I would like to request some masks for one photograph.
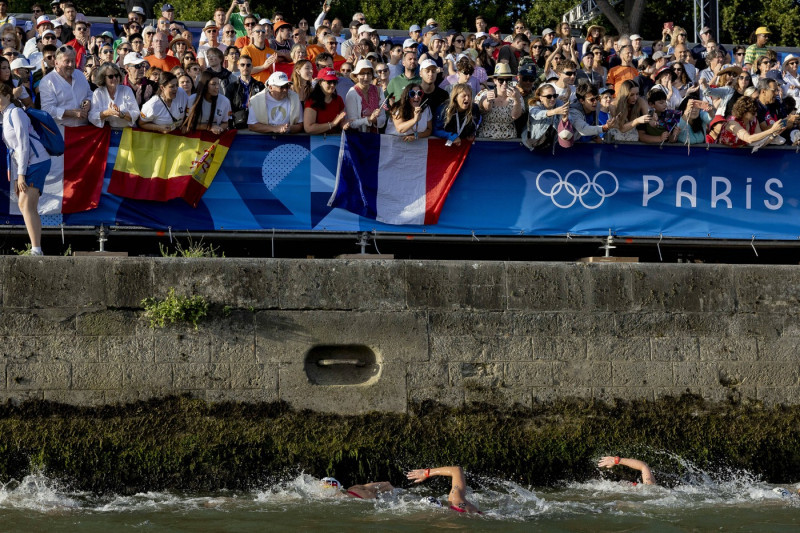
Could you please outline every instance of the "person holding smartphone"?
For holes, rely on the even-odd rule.
[[[709,125],[713,117],[708,113],[711,108],[709,104],[701,100],[686,97],[683,101],[679,110],[683,112],[677,126],[677,142],[684,144],[705,144]]]
[[[511,86],[513,76],[509,65],[502,63],[497,63],[494,74],[491,78],[496,86],[492,89],[485,89],[478,93],[476,100],[484,117],[481,127],[478,132],[478,138],[497,139],[512,139],[517,137],[515,124],[515,120],[521,116],[524,107],[520,93]]]

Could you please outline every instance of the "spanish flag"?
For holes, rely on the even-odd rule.
[[[176,198],[182,198],[195,208],[212,182],[224,159],[236,134],[236,130],[230,130],[218,137],[206,131],[199,131],[184,135],[174,133],[166,134],[127,128],[123,131],[109,186],[108,192],[123,197],[142,200],[167,201]]]

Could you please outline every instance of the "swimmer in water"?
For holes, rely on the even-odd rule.
[[[448,501],[451,509],[460,513],[476,513],[481,514],[477,507],[471,503],[466,498],[466,491],[467,487],[463,469],[459,466],[450,466],[446,467],[413,470],[407,474],[407,478],[414,481],[416,483],[420,483],[433,476],[446,476],[451,477],[451,490],[448,495]]]
[[[377,499],[382,493],[391,492],[395,488],[388,482],[377,482],[351,486],[346,490],[339,481],[332,477],[326,477],[321,480],[322,487],[338,490],[337,495],[359,499]]]
[[[621,465],[633,469],[640,471],[642,475],[642,483],[646,485],[656,485],[655,479],[649,467],[645,462],[631,458],[624,458],[617,456],[604,456],[598,463],[598,467],[602,468],[604,467],[610,469],[617,465]]]

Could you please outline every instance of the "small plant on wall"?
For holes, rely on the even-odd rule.
[[[197,330],[199,321],[208,315],[209,304],[202,295],[196,295],[189,297],[176,295],[174,288],[170,288],[168,295],[165,299],[146,298],[141,301],[145,311],[145,318],[149,320],[150,328],[164,327],[169,323],[185,322],[193,325]]]

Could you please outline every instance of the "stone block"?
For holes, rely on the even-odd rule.
[[[498,388],[504,385],[504,367],[503,363],[462,363],[456,367],[457,371],[460,375],[460,381],[462,385],[466,390],[482,388]]]
[[[730,333],[733,336],[748,337],[755,337],[773,339],[784,335],[787,318],[785,314],[766,313],[736,313],[730,320]]]
[[[289,310],[344,310],[349,309],[360,310],[400,311],[406,309],[406,287],[404,262],[391,260],[300,260],[284,261],[283,279],[278,280],[281,308]]]
[[[733,271],[732,267],[720,265],[693,265],[638,264],[632,272],[633,305],[643,310],[689,312],[734,312],[736,304]]]
[[[49,401],[64,404],[83,407],[93,407],[106,405],[105,391],[100,390],[43,390],[43,399]]]
[[[173,386],[173,365],[169,363],[155,364],[145,364],[129,363],[124,366],[123,386],[127,390],[155,391],[158,394],[165,392],[172,392]],[[151,397],[160,397],[158,396],[148,396]]]
[[[673,372],[672,363],[668,362],[636,361],[632,362],[624,361],[612,361],[612,386],[617,387],[649,388],[656,387],[669,387],[673,385]]]
[[[503,361],[532,361],[532,350],[531,339],[524,337],[445,337],[441,336],[431,338],[431,361],[440,362],[460,362],[479,363]]]
[[[695,337],[669,337],[665,338],[655,338],[651,339],[651,356],[653,361],[697,361],[700,359],[699,346],[699,340]]]
[[[99,340],[95,337],[87,337],[72,335],[51,335],[49,336],[42,336],[37,338],[36,348],[37,352],[35,357],[29,362],[48,362],[67,361],[75,363],[78,362],[97,362],[99,357]]]
[[[529,312],[517,311],[508,313],[513,322],[513,331],[515,335],[522,336],[529,336],[533,337],[557,335],[561,332],[561,326],[559,317],[560,313],[554,312]]]
[[[674,386],[678,388],[686,388],[688,387],[701,389],[716,386],[720,386],[720,378],[718,362],[675,362],[673,365],[673,372]]]
[[[58,308],[36,309],[27,309],[11,310],[5,307],[0,314],[0,335],[31,335],[38,336],[63,334],[74,335],[76,331],[76,311],[72,309]]]
[[[205,400],[212,403],[217,403],[228,402],[253,404],[278,402],[278,394],[276,390],[262,388],[260,389],[213,389],[205,391]]]
[[[101,310],[99,311],[79,313],[76,318],[76,324],[77,334],[83,336],[93,336],[97,337],[114,336],[129,336],[138,334],[145,325],[144,321],[140,319],[140,315],[132,311],[126,310]]]
[[[575,310],[583,309],[585,301],[584,296],[586,291],[584,278],[585,270],[574,264],[560,263],[542,263],[510,262],[506,264],[507,278],[508,309],[531,311],[552,311]]]
[[[307,379],[302,362],[294,364],[284,364],[279,367],[279,395],[281,400],[288,402],[294,409],[310,409],[314,411],[341,414],[361,414],[371,412],[406,412],[407,405],[406,374],[406,363],[382,364],[381,373],[366,384],[345,386],[326,386],[314,385]]]
[[[553,363],[553,376],[554,384],[558,386],[564,386],[572,388],[601,387],[610,385],[612,379],[611,366],[611,362],[596,362],[592,361],[582,362],[571,362],[557,362]]]
[[[160,363],[174,362],[179,363],[210,363],[213,343],[211,338],[201,331],[175,329],[179,332],[172,332],[173,328],[166,328],[162,331],[156,332],[154,339],[154,348],[155,362]]]
[[[738,309],[743,312],[766,313],[779,313],[796,312],[800,307],[800,272],[796,267],[787,265],[739,265],[734,270],[734,277]]]
[[[559,335],[576,335],[588,337],[598,335],[615,335],[618,329],[616,323],[614,314],[605,312],[566,312],[558,314]]]
[[[680,336],[696,336],[721,337],[730,336],[734,321],[734,313],[678,313],[675,317],[675,322],[680,326],[675,330],[674,334]]]
[[[428,314],[429,333],[433,336],[508,336],[520,333],[517,327],[516,315],[508,312],[486,311],[470,311],[457,310],[448,312],[432,311]]]
[[[800,337],[780,337],[776,338],[758,339],[757,344],[757,359],[761,361],[769,361],[796,362],[800,361]]]
[[[791,406],[792,405],[797,405],[797,399],[800,398],[800,387],[767,387],[757,386],[756,398],[768,406],[781,405]]]
[[[173,387],[177,390],[189,390],[226,389],[231,388],[231,372],[230,365],[226,363],[221,364],[199,363],[177,363],[172,366],[173,374]]]
[[[3,302],[4,308],[80,308],[105,306],[107,302],[105,277],[106,261],[97,261],[92,258],[68,257],[23,257],[8,258],[4,281]]]
[[[613,265],[597,263],[584,263],[577,265],[585,270],[584,277],[587,288],[585,295],[586,310],[607,311],[628,311],[633,307],[632,293],[632,269],[637,267],[632,265],[620,264]]]
[[[227,305],[236,308],[277,308],[279,304],[278,288],[284,281],[280,268],[283,263],[274,261],[228,258],[224,259],[216,258],[160,258],[153,260],[153,278],[160,281],[154,288],[154,297],[162,298],[167,296],[170,288],[175,288],[176,294],[185,296],[202,295],[210,304]]]
[[[531,389],[533,401],[537,403],[548,403],[559,400],[568,399],[588,399],[593,397],[592,389],[589,387],[572,387],[550,386],[548,387],[534,387]]]
[[[265,311],[256,314],[256,360],[261,363],[285,362],[302,364],[307,353],[315,346],[328,345],[363,345],[373,350],[380,361],[391,363],[429,360],[427,325],[424,313],[410,312],[303,311]]]
[[[226,362],[240,364],[251,364],[256,362],[255,321],[255,313],[247,311],[233,311],[229,316],[211,321],[202,326],[203,334],[210,339],[212,348],[211,357],[211,362]]]
[[[466,404],[488,405],[503,409],[505,408],[520,407],[530,408],[532,405],[532,395],[531,391],[518,388],[507,388],[479,387],[473,388],[467,387],[464,392]]]
[[[511,362],[504,364],[504,382],[506,387],[529,389],[536,388],[548,387],[559,384],[554,382],[554,375],[553,364],[548,362]]]
[[[796,362],[781,362],[757,361],[755,362],[727,362],[719,363],[720,382],[722,385],[756,387],[791,387],[800,385],[800,368]]]
[[[4,405],[10,403],[11,405],[18,406],[28,401],[44,400],[44,392],[40,390],[18,390],[10,391],[2,390],[0,393],[0,405]]]
[[[465,392],[463,388],[459,387],[436,387],[434,388],[410,388],[408,391],[408,399],[409,405],[431,401],[449,407],[460,407],[464,405],[465,401]]]
[[[679,313],[658,311],[644,311],[629,313],[618,313],[614,315],[615,321],[615,332],[617,336],[626,337],[661,337],[679,335],[684,335],[687,327],[684,315]]]
[[[589,360],[596,361],[647,361],[651,360],[651,343],[649,338],[643,337],[596,336],[587,338],[587,356]]]
[[[654,389],[651,387],[594,387],[592,390],[592,397],[599,401],[612,404],[618,401],[652,401],[654,398]]]
[[[114,362],[123,363],[151,363],[155,362],[155,343],[153,334],[147,334],[142,336],[116,336],[102,337],[98,339],[99,347],[99,362],[110,363]]]
[[[413,309],[455,309],[506,310],[506,264],[499,262],[475,261],[452,261],[414,262],[410,261],[405,263],[406,291],[408,306]]]
[[[461,364],[453,364],[426,362],[414,362],[407,365],[407,387],[409,391],[417,389],[427,389],[448,387],[453,385],[451,378],[451,367],[455,367],[452,372],[460,372]]]
[[[277,387],[278,371],[277,366],[273,365],[269,366],[260,364],[230,364],[230,385],[232,389],[240,390],[251,389],[262,389],[272,391],[272,394],[277,395]]]
[[[11,363],[6,366],[8,390],[38,390],[69,389],[71,384],[71,367],[69,363]]]
[[[755,338],[751,337],[699,337],[700,360],[705,361],[755,361],[759,353],[759,344]]]
[[[563,337],[550,337],[542,336],[532,338],[533,348],[533,356],[535,360],[548,361],[581,361],[587,359],[587,339],[580,337],[567,336]]]
[[[155,286],[161,283],[156,284],[153,275],[153,268],[154,260],[146,258],[126,258],[124,259],[102,259],[106,275],[104,279],[107,289],[107,304],[112,307],[136,309],[141,308],[143,299],[154,296],[155,292]],[[118,335],[125,334],[118,331]]]
[[[0,339],[0,360],[2,363],[15,362],[19,363],[30,362],[42,362],[36,360],[37,354],[37,337],[33,336],[2,336]]]
[[[72,390],[116,390],[121,389],[123,384],[124,366],[118,363],[73,363],[72,368]]]

